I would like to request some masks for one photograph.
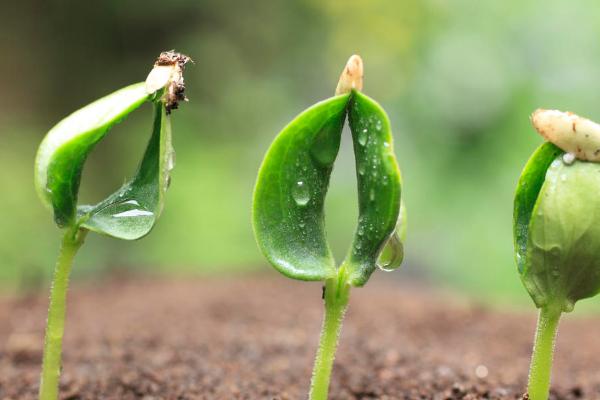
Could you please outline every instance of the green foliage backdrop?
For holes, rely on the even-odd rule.
[[[332,95],[341,69],[350,53],[359,53],[365,60],[365,93],[377,98],[390,115],[398,159],[403,171],[408,223],[405,274],[420,274],[476,294],[525,299],[513,259],[511,228],[513,194],[521,168],[541,139],[530,129],[529,114],[537,107],[568,109],[599,121],[600,66],[600,10],[594,0],[572,2],[535,0],[477,1],[473,0],[331,1],[202,1],[88,2],[35,0],[13,4],[0,14],[0,47],[5,61],[0,64],[3,94],[0,98],[0,216],[0,281],[7,283],[29,282],[50,275],[59,238],[50,216],[35,196],[32,180],[34,151],[48,129],[70,112],[118,88],[144,79],[159,51],[173,48],[191,55],[195,61],[186,74],[191,102],[174,113],[173,130],[177,161],[165,211],[154,232],[142,241],[124,244],[114,239],[93,237],[77,259],[76,274],[88,274],[108,268],[128,268],[167,273],[217,273],[266,268],[252,236],[250,221],[251,194],[257,168],[274,135],[292,118],[309,105]],[[149,108],[116,127],[91,156],[83,176],[82,201],[93,202],[115,189],[134,172],[150,132]],[[327,202],[329,235],[339,260],[350,242],[356,215],[356,187],[349,142],[346,133]]]

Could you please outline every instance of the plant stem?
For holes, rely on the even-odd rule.
[[[328,392],[330,377],[343,319],[348,303],[350,286],[346,282],[344,269],[340,267],[340,272],[338,277],[329,279],[325,282],[325,314],[317,353],[314,366],[309,397],[310,400],[326,400],[328,396]]]
[[[540,309],[530,369],[528,388],[529,400],[547,400],[549,393],[554,347],[555,340],[559,321],[562,310],[550,307],[545,307]]]
[[[66,230],[63,238],[53,278],[47,322],[39,396],[39,400],[56,400],[58,396],[59,380],[61,369],[62,338],[63,338],[66,306],[66,297],[70,273],[74,257],[84,241],[87,231],[76,228]]]

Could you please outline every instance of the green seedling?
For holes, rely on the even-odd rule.
[[[590,121],[573,114],[550,110],[537,110],[532,117],[533,125],[540,134],[549,141],[541,145],[534,153],[525,166],[517,187],[514,205],[514,235],[516,259],[522,282],[540,311],[531,363],[528,387],[528,395],[531,400],[544,400],[548,399],[555,338],[561,313],[572,311],[577,300],[595,296],[600,290],[600,199],[597,194],[600,187],[600,162],[600,126]]]
[[[399,266],[403,258],[403,239],[405,227],[401,202],[401,178],[393,149],[389,120],[384,110],[374,101],[361,92],[363,71],[361,57],[352,56],[343,71],[334,97],[322,101],[305,110],[282,130],[271,145],[259,171],[254,193],[253,212],[253,226],[258,245],[271,264],[284,275],[293,279],[324,282],[325,315],[311,383],[310,398],[316,400],[327,399],[330,376],[342,322],[347,306],[351,286],[364,286],[375,269],[392,270]],[[337,268],[326,238],[324,222],[324,203],[330,177],[339,149],[342,131],[346,118],[349,122],[355,155],[358,192],[359,218],[352,245],[341,265]]]
[[[57,400],[61,365],[61,356],[68,282],[74,257],[90,231],[125,240],[139,239],[150,232],[162,211],[165,193],[170,183],[169,175],[174,165],[174,154],[172,146],[169,113],[185,98],[182,72],[185,65],[190,59],[186,56],[170,51],[160,55],[146,81],[128,86],[90,104],[68,116],[51,129],[41,143],[35,160],[35,185],[41,199],[53,212],[55,222],[64,232],[62,243],[53,279],[47,322],[39,396],[42,400]],[[77,205],[82,170],[86,159],[97,143],[105,137],[110,128],[146,102],[153,104],[154,112],[152,132],[142,160],[134,177],[115,192],[96,205]]]

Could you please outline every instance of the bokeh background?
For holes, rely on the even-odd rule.
[[[144,80],[160,50],[173,49],[189,54],[196,62],[185,71],[190,102],[172,115],[177,162],[164,214],[152,234],[138,242],[124,242],[91,234],[76,261],[75,278],[93,279],[104,274],[134,272],[157,275],[271,273],[254,242],[250,222],[251,196],[256,172],[271,140],[285,124],[306,107],[333,94],[341,68],[350,54],[359,53],[365,61],[365,92],[380,102],[390,115],[395,137],[395,148],[402,170],[409,225],[405,267],[388,276],[392,279],[419,279],[497,304],[528,304],[529,300],[518,279],[512,249],[512,196],[521,168],[542,139],[530,128],[529,115],[536,107],[567,109],[600,121],[600,9],[596,1],[526,0],[481,1],[471,0],[274,1],[190,0],[127,2],[114,0],[97,2],[32,0],[12,3],[0,13],[0,82],[0,290],[33,290],[46,283],[52,271],[60,237],[49,212],[38,201],[33,186],[33,161],[40,139],[62,117],[93,100],[130,83]],[[81,203],[95,203],[117,188],[135,169],[150,133],[151,111],[148,105],[114,128],[88,160],[82,182]],[[327,201],[328,232],[336,255],[342,256],[350,242],[356,217],[356,192],[351,144],[345,137]]]

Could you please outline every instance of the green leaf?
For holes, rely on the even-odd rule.
[[[96,101],[65,118],[49,131],[40,146],[36,157],[35,168],[35,183],[36,189],[43,202],[53,209],[55,222],[61,227],[70,226],[75,223],[77,200],[83,166],[88,155],[96,144],[104,137],[110,128],[151,97],[146,91],[144,83],[139,83],[124,88]]]
[[[336,274],[335,262],[326,239],[324,223],[324,202],[334,161],[337,156],[349,95],[341,95],[323,101],[309,108],[293,120],[277,137],[270,147],[260,168],[254,194],[253,213],[253,223],[256,239],[261,250],[273,266],[288,277],[304,280],[324,280]]]
[[[85,206],[79,207],[79,223],[85,228],[95,232],[126,240],[134,240],[142,237],[149,233],[161,213],[164,202],[164,195],[169,184],[169,173],[174,165],[174,152],[172,148],[170,122],[166,114],[166,110],[162,102],[154,103],[155,113],[153,131],[144,156],[137,173],[133,179],[116,192],[95,206]]]
[[[559,154],[547,170],[545,179],[532,213],[530,222],[525,267],[522,272],[522,280],[538,307],[552,305],[561,307],[563,311],[571,311],[576,301],[596,295],[600,290],[600,210],[600,163],[576,161],[570,166],[563,163]]]
[[[378,258],[383,251],[384,264],[382,268],[391,269],[399,265],[403,256],[402,242],[399,234],[393,234],[399,221],[401,198],[401,176],[393,149],[393,141],[389,120],[385,112],[376,102],[360,92],[353,91],[349,112],[349,120],[352,133],[356,164],[358,187],[359,217],[353,243],[345,262],[349,283],[356,286],[361,286],[365,284],[376,267]],[[400,218],[400,233],[402,230],[402,218]]]
[[[564,152],[550,142],[544,142],[534,153],[528,161],[523,170],[517,185],[514,202],[513,223],[513,228],[514,244],[516,260],[519,272],[522,273],[526,270],[526,258],[530,220],[532,212],[545,179],[547,169],[555,158]]]

